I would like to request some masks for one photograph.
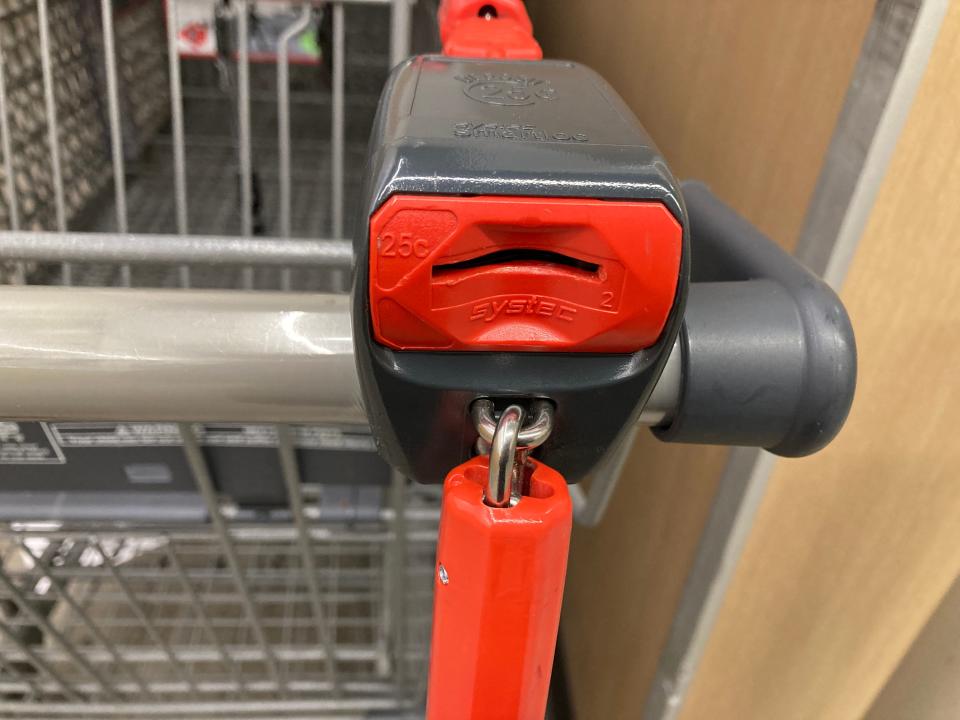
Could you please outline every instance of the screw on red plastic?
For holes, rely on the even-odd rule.
[[[518,0],[498,0],[493,2],[478,0],[443,0],[438,11],[438,20],[444,55],[456,57],[525,60],[538,60],[543,58],[542,50],[533,36],[532,25],[523,3]]]
[[[496,508],[484,504],[483,491],[487,481],[488,457],[478,456],[452,470],[445,480],[438,545],[427,713],[428,720],[500,720],[541,720],[544,716],[562,600],[571,525],[572,508],[565,480],[555,471],[531,459],[528,491],[514,507]]]
[[[532,35],[533,29],[531,21],[522,0],[442,0],[438,9],[437,16],[441,41],[444,45],[453,31],[461,22],[476,18],[484,19],[488,18],[506,21],[516,24],[528,34]]]
[[[425,196],[395,195],[370,218],[370,311],[374,337],[379,343],[398,350],[499,350],[628,353],[653,344],[660,336],[674,301],[680,265],[682,228],[662,203],[563,198]]]

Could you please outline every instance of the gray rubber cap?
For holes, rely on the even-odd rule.
[[[691,229],[692,278],[681,335],[683,379],[680,403],[669,425],[654,431],[664,441],[763,447],[776,454],[793,458],[819,451],[837,435],[849,412],[856,382],[856,349],[852,327],[843,305],[834,291],[713,195],[702,183],[687,183],[682,187]]]

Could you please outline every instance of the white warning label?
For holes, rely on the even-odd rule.
[[[276,447],[278,443],[276,427],[271,425],[209,424],[197,427],[198,442],[203,446],[232,447]],[[350,431],[335,427],[315,426],[292,426],[293,440],[296,447],[303,449],[374,451],[375,445],[372,436],[362,431]]]
[[[85,447],[121,447],[176,446],[182,445],[178,427],[175,423],[91,423],[54,423],[49,427],[53,437],[62,447],[72,448]],[[278,443],[276,425],[218,423],[214,424],[197,424],[193,426],[199,444],[208,447],[255,447],[276,448]],[[362,451],[375,452],[374,440],[368,432],[325,426],[292,426],[295,447],[302,449]]]
[[[0,464],[16,465],[39,464],[65,464],[64,454],[53,437],[47,424],[39,422],[17,422],[0,420]]]
[[[51,426],[51,432],[62,447],[133,447],[156,446],[175,446],[180,444],[180,438],[176,424],[172,423],[56,423]]]
[[[373,437],[366,432],[351,431],[333,427],[311,426],[294,426],[295,445],[300,448],[313,449],[348,450],[376,452],[376,447]]]

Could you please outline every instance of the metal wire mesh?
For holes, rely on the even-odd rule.
[[[66,220],[74,218],[109,181],[109,161],[105,139],[105,124],[100,112],[96,58],[92,40],[99,35],[94,4],[78,0],[51,0],[50,5],[22,0],[8,0],[0,6],[0,41],[5,79],[5,109],[9,128],[13,182],[17,193],[20,228],[55,229],[61,212]],[[59,158],[50,157],[50,126],[44,75],[49,70],[51,96],[56,109]],[[40,33],[41,9],[46,17],[50,52],[43,54]],[[0,221],[9,226],[13,223],[8,199],[4,198],[0,205]],[[60,183],[55,176],[55,165],[59,165]]]
[[[284,63],[286,99],[280,93],[278,64],[235,57],[170,62],[176,55],[176,35],[166,14],[176,17],[179,0],[101,0],[102,13],[93,0],[9,0],[0,9],[0,100],[2,106],[4,163],[0,167],[0,226],[15,231],[117,232],[141,235],[163,233],[281,237],[347,237],[351,234],[369,130],[382,84],[391,64],[406,55],[410,41],[398,42],[398,31],[409,37],[409,22],[394,22],[409,12],[408,0],[350,0],[347,4],[303,0],[324,16],[329,35],[320,65]],[[343,273],[301,275],[299,270],[262,275],[256,269],[245,269],[234,277],[192,268],[89,268],[37,263],[0,272],[0,281],[37,284],[203,286],[272,289],[343,290]],[[236,20],[247,15],[235,10],[233,32],[247,36],[251,31]],[[291,183],[289,203],[282,201],[282,180]],[[256,0],[236,1],[232,7],[257,8]],[[50,52],[44,54],[40,36],[49,37]]]
[[[178,442],[196,487],[193,503],[206,518],[156,524],[116,519],[116,509],[90,521],[25,519],[0,525],[0,718],[218,718],[399,717],[423,702],[439,497],[396,476],[362,507],[337,490],[343,479],[335,476],[305,483],[302,452],[289,428],[277,427],[271,441],[280,466],[286,505],[248,508],[230,496],[231,478],[213,470],[203,428],[181,425]],[[56,230],[82,252],[89,233],[115,233],[134,249],[159,233],[269,238],[341,238],[350,232],[369,128],[387,68],[408,53],[409,20],[407,0],[353,0],[354,4],[306,2],[308,12],[323,13],[328,43],[321,65],[288,66],[288,104],[282,102],[277,64],[235,59],[179,61],[170,28],[180,0],[0,0],[0,187],[0,226],[45,244]],[[0,267],[0,283],[198,287],[345,292],[348,280],[342,268],[265,266],[231,267],[173,262],[150,265],[67,263],[41,256]],[[154,502],[158,495],[133,493],[123,502]],[[256,3],[233,0],[236,13]],[[242,44],[245,20],[233,25]],[[281,188],[289,181],[289,206]]]
[[[1,535],[3,565],[0,580],[0,717],[44,716],[101,717],[129,707],[129,717],[164,714],[181,717],[186,706],[196,716],[228,714],[239,718],[268,702],[273,712],[310,716],[337,711],[403,710],[419,700],[429,627],[436,514],[434,498],[406,494],[400,513],[350,525],[311,522],[263,524],[225,522],[224,534],[209,526],[138,529],[81,528],[49,530],[37,525],[15,527]]]

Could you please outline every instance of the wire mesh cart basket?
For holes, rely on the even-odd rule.
[[[149,359],[146,376],[117,375],[92,395],[71,397],[51,374],[40,394],[57,400],[37,422],[0,422],[0,718],[228,718],[405,717],[423,707],[439,497],[435,489],[411,486],[379,460],[343,363],[353,362],[339,329],[349,283],[351,217],[378,95],[390,67],[409,54],[415,6],[407,0],[0,0],[0,246],[0,283],[9,287],[71,285],[69,304],[51,298],[51,322],[64,329],[58,352],[72,353],[81,376],[97,363]],[[102,288],[125,287],[151,317],[169,312],[167,327],[112,307]],[[107,341],[69,333],[78,312],[98,314]],[[242,350],[225,374],[202,369],[227,341]],[[165,333],[195,341],[192,358],[166,357]],[[153,338],[133,350],[106,346],[136,336]],[[134,412],[122,398],[145,393],[153,397]],[[313,404],[313,386],[341,401]],[[32,381],[22,388],[42,402]]]

